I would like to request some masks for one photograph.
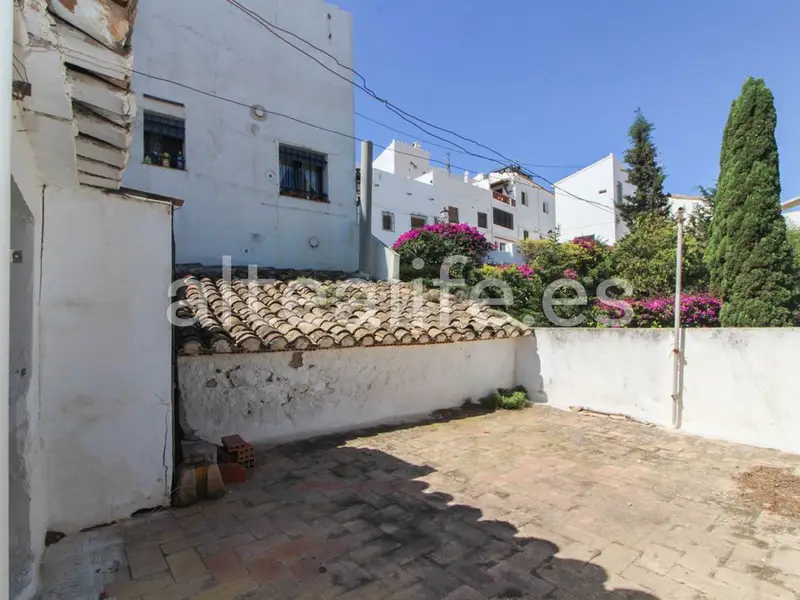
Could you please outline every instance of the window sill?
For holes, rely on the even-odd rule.
[[[319,196],[313,197],[308,194],[301,192],[295,192],[288,190],[280,190],[279,195],[284,197],[296,199],[307,200],[313,202],[325,204],[330,204],[330,199],[326,196]]]
[[[179,169],[175,167],[165,167],[165,166],[161,164],[142,162],[143,165],[151,167],[157,167],[165,170],[183,172],[188,172],[188,169],[184,168],[185,169]]]

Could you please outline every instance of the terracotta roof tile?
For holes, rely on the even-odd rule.
[[[179,299],[178,317],[195,320],[193,325],[179,328],[179,349],[184,354],[312,350],[343,347],[423,344],[507,338],[532,335],[532,329],[505,314],[480,303],[434,292],[417,292],[407,283],[371,282],[334,276],[323,281],[306,278],[291,278],[297,273],[280,273],[285,279],[261,279],[257,282],[243,278],[224,279],[215,275],[186,275]]]

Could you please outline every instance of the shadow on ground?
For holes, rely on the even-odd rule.
[[[253,480],[265,494],[258,499],[276,504],[268,512],[277,526],[299,521],[309,536],[317,540],[297,562],[280,559],[289,569],[284,581],[275,582],[288,599],[332,586],[336,593],[325,597],[413,599],[543,598],[557,600],[599,599],[658,600],[656,596],[634,590],[607,588],[608,575],[604,569],[592,563],[556,557],[560,548],[548,540],[520,536],[517,529],[506,521],[482,520],[482,512],[472,506],[452,504],[452,496],[428,489],[428,484],[417,479],[436,472],[430,466],[410,464],[382,451],[346,446],[342,437],[276,447],[259,457],[261,466]],[[261,589],[245,597],[253,600],[263,597]]]

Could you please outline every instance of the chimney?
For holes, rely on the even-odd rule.
[[[469,178],[470,176],[469,171],[465,171],[464,176],[464,181],[465,183],[469,183]]]

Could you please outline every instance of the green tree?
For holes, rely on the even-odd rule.
[[[789,224],[787,234],[789,241],[793,248],[796,268],[800,272],[800,226]]]
[[[652,139],[654,125],[645,118],[640,109],[637,109],[635,119],[628,132],[631,146],[624,154],[624,159],[627,164],[628,182],[636,187],[635,193],[624,198],[617,206],[620,216],[631,229],[635,227],[637,218],[644,214],[669,215],[669,201],[663,189],[665,175],[657,160],[657,150]]]
[[[777,118],[773,96],[762,79],[749,78],[743,86],[740,96],[733,102],[723,136],[717,194],[706,257],[713,286],[725,302],[721,314],[722,326],[788,326],[793,324],[798,298],[798,281],[785,221],[781,214],[779,160],[775,133]]]
[[[619,241],[613,253],[614,275],[630,282],[637,297],[648,297],[674,294],[675,285],[677,238],[677,224],[673,219],[657,215],[644,215],[639,218],[633,231]],[[683,279],[683,289],[687,292],[705,291],[708,281],[708,273],[703,260],[703,253],[699,243],[691,230],[686,230],[684,238]]]

